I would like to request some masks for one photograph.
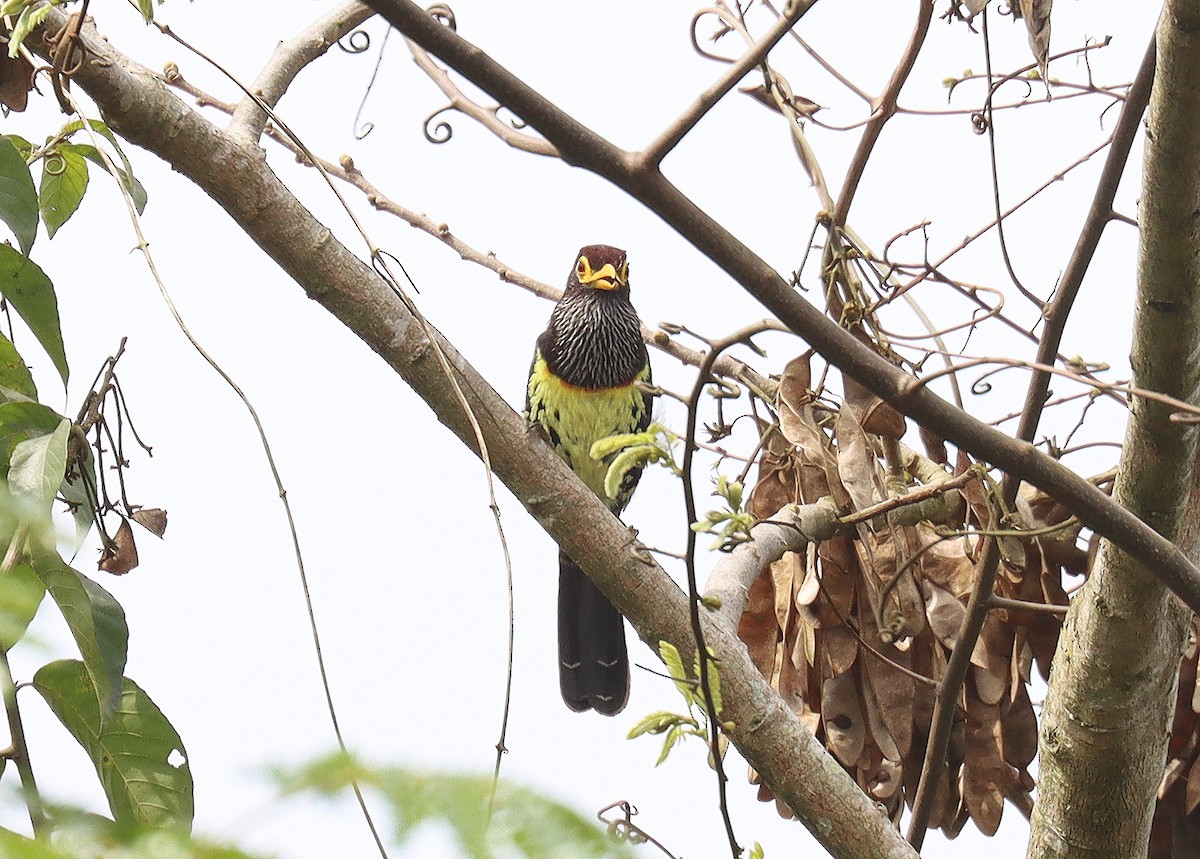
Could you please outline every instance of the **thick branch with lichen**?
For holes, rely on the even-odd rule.
[[[833,364],[906,415],[964,450],[1042,489],[1072,511],[1087,526],[1139,559],[1190,606],[1200,611],[1200,570],[1172,543],[1083,478],[1024,441],[1017,440],[991,428],[942,399],[876,353],[804,299],[774,269],[697,206],[658,171],[645,169],[636,155],[620,149],[575,120],[476,47],[438,23],[409,0],[370,0],[370,4],[406,35],[509,108],[557,147],[565,160],[611,181],[656,213]]]
[[[266,164],[256,143],[234,137],[210,124],[170,92],[153,74],[117,52],[87,27],[85,37],[91,58],[73,78],[94,99],[111,127],[132,142],[157,154],[212,197],[301,287],[394,368],[466,446],[474,448],[474,436],[458,400],[451,394],[426,332],[378,274],[341,244],[283,185]],[[661,569],[628,544],[628,533],[541,439],[526,432],[525,422],[453,348],[439,337],[437,347],[445,354],[490,447],[495,472],[566,551],[592,576],[647,641],[667,640],[687,652],[692,642],[686,597]],[[728,698],[723,716],[735,723],[729,735],[780,798],[795,810],[836,857],[910,857],[914,855],[886,818],[775,695],[732,634],[706,619],[706,638],[720,660],[723,686]],[[48,28],[60,27],[64,15],[53,9],[48,16]]]

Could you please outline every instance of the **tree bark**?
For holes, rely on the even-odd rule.
[[[1162,777],[1180,662],[1191,614],[1143,563],[1104,540],[1089,581],[1072,602],[1056,653],[1041,729],[1039,798],[1032,819],[1029,857],[1145,857],[1158,784]],[[1200,125],[1194,120],[1200,97],[1200,8],[1192,2],[1168,2],[1157,31],[1158,64],[1149,108],[1140,217],[1141,239],[1132,361],[1135,385],[1196,403],[1200,374],[1196,358],[1200,343],[1200,262],[1197,258],[1200,208]],[[1171,409],[1147,401],[1134,399],[1114,497],[1195,560],[1200,553],[1200,494],[1196,489],[1196,430],[1192,425],[1171,421]]]
[[[470,364],[439,333],[425,325],[374,270],[356,256],[305,208],[273,173],[255,141],[216,128],[179,99],[150,72],[99,39],[90,23],[84,28],[88,57],[71,79],[95,101],[110,127],[129,141],[156,154],[209,195],[295,282],[381,357],[425,400],[437,417],[469,448],[478,451],[475,434],[435,352],[442,351],[482,432],[495,473],[566,552],[575,558],[654,649],[664,639],[684,653],[695,651],[687,597],[654,561],[640,552],[622,525]],[[705,617],[705,636],[719,661],[729,739],[833,856],[848,859],[912,859],[916,854],[883,813],[817,741],[762,677],[735,635]],[[51,9],[43,32],[58,32],[68,16]],[[44,55],[48,46],[29,43]]]

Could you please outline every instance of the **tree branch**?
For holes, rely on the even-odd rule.
[[[1029,856],[1038,859],[1053,857],[1145,856],[1175,708],[1180,662],[1191,616],[1154,576],[1146,560],[1104,540],[1087,582],[1072,601],[1059,640],[1043,718],[1039,748],[1040,796],[1033,813]],[[1200,4],[1193,0],[1167,0],[1157,30],[1157,68],[1153,76],[1143,167],[1138,283],[1131,356],[1135,384],[1195,403],[1200,397],[1200,370],[1195,359],[1200,347],[1200,262],[1196,255],[1196,213],[1200,206],[1200,130],[1190,106],[1200,99]],[[1113,498],[1147,520],[1194,558],[1200,551],[1200,485],[1197,481],[1197,428],[1172,421],[1169,407],[1139,399],[1131,413]],[[1154,58],[1149,55],[1138,78],[1145,78]],[[1085,783],[1088,791],[1072,790]]]
[[[343,246],[283,185],[266,164],[257,145],[219,130],[183,103],[152,74],[100,40],[89,23],[83,32],[90,58],[72,78],[97,103],[110,127],[132,142],[157,154],[208,194],[312,297],[341,321],[404,378],[463,443],[474,450],[474,436],[458,400],[449,392],[443,371],[421,326],[376,272]],[[628,532],[570,470],[451,345],[439,336],[438,345],[448,360],[489,444],[495,473],[556,540],[598,584],[647,641],[668,640],[687,653],[693,647],[686,597],[664,571],[629,543]],[[726,701],[722,716],[735,724],[728,734],[751,764],[835,856],[857,859],[906,859],[915,855],[882,813],[776,695],[751,662],[740,641],[705,616],[705,637],[720,662]],[[45,25],[51,33],[64,24],[66,15],[52,8]],[[29,44],[41,53],[47,49],[35,33]]]
[[[370,0],[370,4],[406,35],[516,113],[558,148],[564,160],[609,180],[656,213],[833,364],[906,415],[970,453],[1042,489],[1072,511],[1087,526],[1138,559],[1195,610],[1200,611],[1200,572],[1180,550],[1125,508],[1061,464],[1038,452],[1031,444],[1011,438],[955,408],[883,358],[808,303],[778,273],[697,206],[657,171],[637,170],[637,155],[625,152],[574,120],[480,50],[438,23],[409,0]]]
[[[295,78],[305,67],[323,55],[335,43],[375,14],[371,8],[355,0],[344,1],[291,40],[278,44],[270,59],[249,88],[270,108],[275,107]],[[229,128],[230,134],[239,139],[258,140],[262,134],[267,121],[267,114],[253,98],[245,97],[236,107]]]

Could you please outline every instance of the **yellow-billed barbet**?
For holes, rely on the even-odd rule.
[[[614,514],[621,514],[639,480],[641,468],[631,469],[623,478],[615,497],[608,497],[604,489],[608,462],[590,457],[594,442],[612,435],[639,432],[649,426],[651,397],[636,384],[651,381],[648,353],[640,332],[640,322],[629,298],[629,268],[624,251],[604,244],[582,247],[568,279],[564,295],[551,314],[547,330],[538,338],[527,390],[527,412],[531,421],[541,425],[558,453]],[[579,711],[590,709],[612,716],[624,708],[629,692],[629,667],[622,616],[569,556],[559,551],[559,649],[561,693],[569,708]]]

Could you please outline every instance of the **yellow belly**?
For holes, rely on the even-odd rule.
[[[643,419],[646,409],[645,398],[636,385],[603,389],[586,389],[569,385],[550,373],[542,356],[537,355],[528,385],[529,418],[546,429],[559,454],[596,495],[607,500],[604,490],[607,463],[591,458],[590,449],[596,441],[613,435],[636,432]],[[644,380],[650,375],[648,367],[637,379]]]

